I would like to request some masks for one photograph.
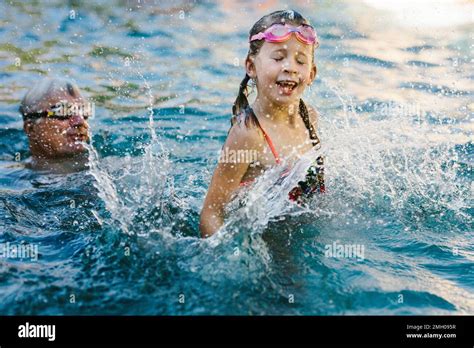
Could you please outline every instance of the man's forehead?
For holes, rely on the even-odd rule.
[[[69,95],[63,96],[65,95],[61,95],[59,96],[54,96],[50,98],[48,98],[48,100],[51,105],[60,104],[82,104],[86,101],[83,98],[79,97],[74,97]]]
[[[43,99],[38,103],[29,107],[30,110],[41,111],[48,110],[60,104],[84,104],[85,100],[79,97],[75,97],[62,95],[51,95]]]

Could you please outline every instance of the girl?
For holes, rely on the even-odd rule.
[[[237,161],[234,156],[232,161],[219,161],[212,178],[201,214],[200,229],[202,238],[213,234],[222,226],[224,219],[224,209],[238,188],[252,182],[267,169],[282,162],[293,163],[314,146],[319,145],[319,140],[316,133],[317,113],[312,107],[306,105],[301,98],[306,87],[311,85],[316,76],[317,69],[314,63],[314,50],[318,45],[317,35],[306,19],[295,11],[276,11],[261,18],[251,29],[249,38],[250,46],[249,52],[245,61],[246,75],[240,85],[239,93],[233,107],[233,115],[229,132],[222,150],[227,154],[251,153],[256,155],[244,157],[253,159],[248,161]],[[322,158],[318,157],[315,162],[309,169],[305,180],[300,182],[289,194],[290,200],[302,203],[304,198],[315,192],[324,192]],[[247,98],[246,89],[249,81],[256,86],[257,94],[255,101],[250,108]]]

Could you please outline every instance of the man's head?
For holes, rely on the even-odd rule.
[[[77,86],[72,82],[61,79],[45,79],[29,90],[23,99],[19,110],[23,116],[25,132],[28,136],[31,152],[34,157],[55,158],[70,157],[82,153],[86,150],[83,143],[89,141],[89,126],[86,119],[93,114],[93,109],[82,96]]]

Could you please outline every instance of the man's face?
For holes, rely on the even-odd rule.
[[[276,104],[289,104],[299,100],[305,89],[312,81],[315,77],[316,73],[316,68],[313,63],[313,46],[301,43],[293,34],[287,41],[280,43],[275,43],[265,42],[254,60],[250,76],[255,75],[257,79],[257,86],[259,97],[262,97]]]
[[[70,157],[84,152],[86,149],[83,142],[89,142],[89,126],[86,118],[81,115],[73,115],[66,119],[57,119],[49,117],[42,117],[38,119],[30,119],[25,122],[24,127],[29,139],[32,153],[51,158]],[[82,104],[83,100],[76,100],[72,99],[67,102]],[[54,101],[49,105],[53,105],[59,101]]]

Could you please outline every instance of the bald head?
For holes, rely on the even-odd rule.
[[[31,88],[24,97],[20,106],[20,113],[24,116],[29,114],[40,113],[50,109],[57,103],[66,102],[79,102],[83,103],[84,100],[78,87],[75,83],[65,79],[53,78],[47,78],[42,80]]]
[[[46,78],[37,83],[27,92],[22,101],[19,110],[23,116],[24,124],[24,129],[29,139],[30,149],[33,156],[38,157],[56,158],[72,156],[85,151],[84,142],[89,140],[87,117],[82,111],[86,101],[75,83],[65,79],[53,78]],[[58,110],[58,105],[66,105],[67,113],[59,115]]]

